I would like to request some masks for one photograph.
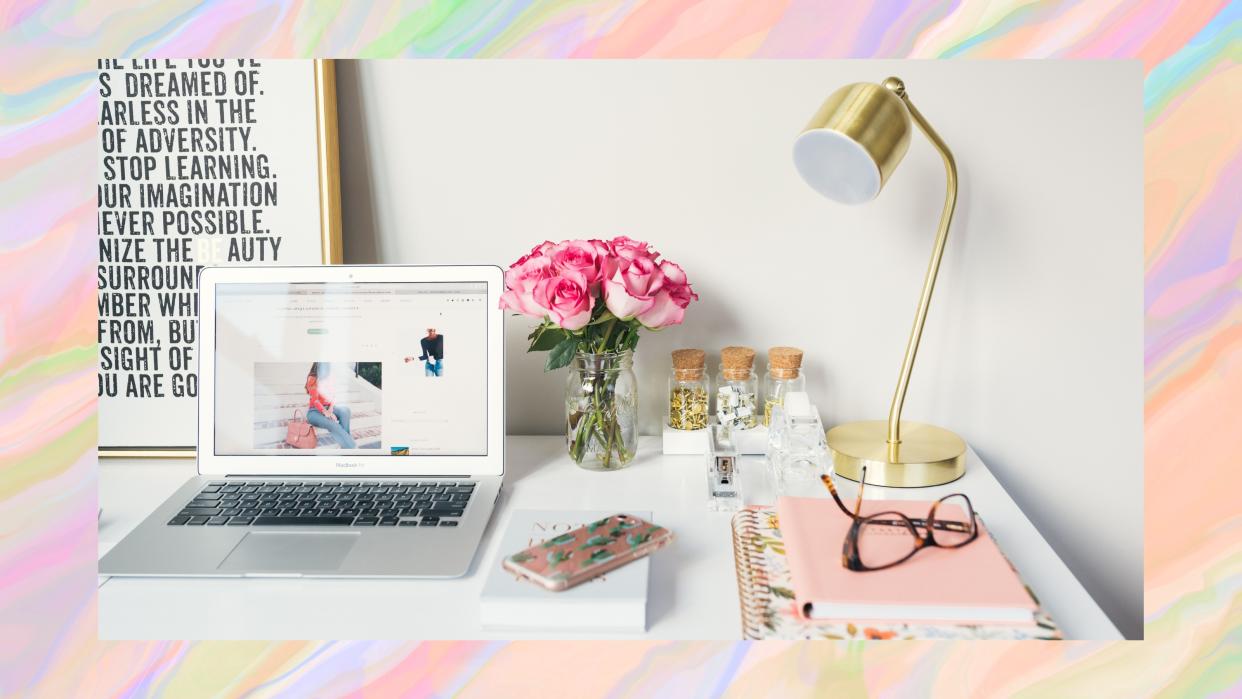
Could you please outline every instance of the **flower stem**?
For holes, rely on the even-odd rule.
[[[608,341],[617,323],[617,319],[613,318],[609,323],[601,342],[597,351],[602,353],[607,351]]]
[[[580,463],[584,457],[590,437],[595,428],[593,424],[596,420],[598,416],[596,410],[590,410],[583,416],[578,425],[573,444],[571,448],[571,455],[576,462]]]
[[[601,394],[605,389],[607,379],[606,374],[603,381],[597,382],[595,389],[594,396],[595,410],[599,417],[598,425],[602,428],[606,428],[607,424],[601,403]],[[602,464],[604,468],[609,468],[611,459],[611,446],[609,440],[604,440],[602,433],[599,438],[603,445]]]

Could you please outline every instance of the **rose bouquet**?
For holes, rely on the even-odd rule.
[[[501,307],[541,320],[529,336],[531,351],[548,351],[545,367],[549,371],[574,364],[566,394],[567,437],[570,454],[581,465],[588,456],[595,455],[601,468],[624,466],[633,458],[636,441],[636,395],[630,361],[642,328],[655,330],[682,323],[685,310],[697,298],[681,266],[664,259],[646,243],[622,236],[609,240],[574,240],[541,243],[510,266],[505,275],[506,289],[500,300]]]

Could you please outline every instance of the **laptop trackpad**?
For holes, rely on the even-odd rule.
[[[250,532],[218,566],[218,570],[255,572],[272,571],[299,571],[312,572],[337,570],[359,537],[357,532]]]

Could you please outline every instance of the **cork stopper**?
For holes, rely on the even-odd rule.
[[[770,348],[768,353],[769,369],[773,377],[786,379],[795,378],[799,375],[804,352],[800,349],[793,347],[780,346]]]
[[[726,379],[735,380],[745,379],[750,375],[753,365],[756,352],[751,348],[739,346],[730,346],[721,349],[721,372]]]
[[[706,354],[703,350],[686,348],[674,350],[671,354],[674,373],[678,380],[693,380],[701,378],[705,368]]]

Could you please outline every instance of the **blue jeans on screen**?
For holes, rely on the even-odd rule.
[[[442,376],[443,364],[442,366],[443,359],[429,359],[425,363],[425,376],[435,376],[437,377]]]
[[[307,422],[316,427],[326,430],[335,437],[340,447],[346,449],[356,449],[356,443],[350,433],[351,410],[347,407],[341,406],[333,406],[332,411],[336,417],[336,421],[330,419],[318,410],[312,409],[307,412]]]

